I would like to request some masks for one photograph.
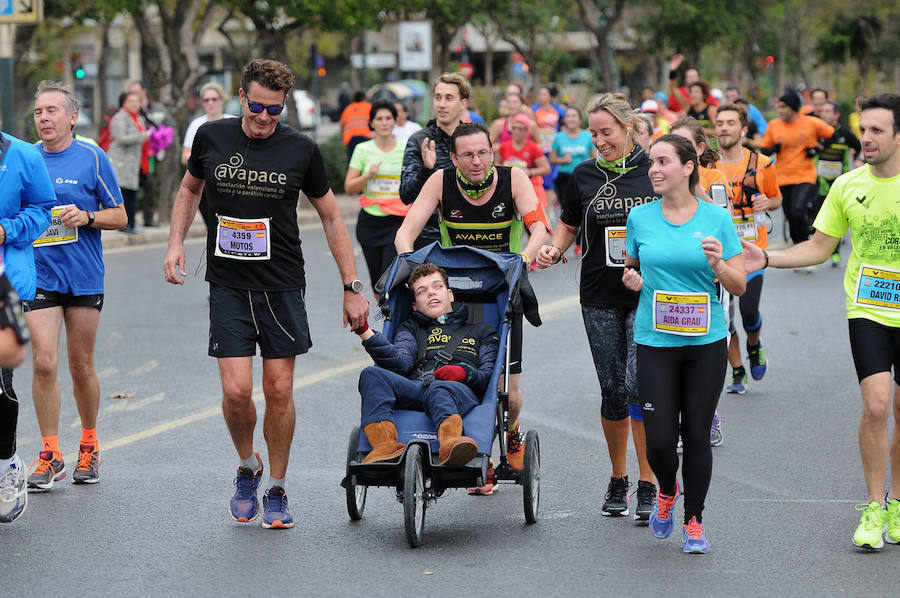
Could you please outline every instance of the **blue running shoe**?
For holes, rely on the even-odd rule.
[[[294,522],[293,518],[288,511],[288,502],[285,491],[280,487],[274,486],[264,493],[263,500],[264,515],[262,525],[264,529],[281,528],[285,529],[294,527]]]
[[[746,393],[746,385],[748,381],[745,369],[741,365],[733,370],[732,382],[726,389],[728,393],[736,394],[740,394],[742,395]]]
[[[657,501],[649,517],[649,528],[654,537],[661,538],[666,538],[670,536],[674,528],[674,517],[672,511],[677,501],[680,491],[680,487],[676,479],[676,485],[674,495],[670,496],[662,494],[657,488]]]
[[[747,348],[750,365],[750,373],[754,380],[761,380],[765,375],[767,368],[767,363],[761,342],[755,348],[751,347],[748,342]]]
[[[240,522],[250,522],[255,520],[259,513],[259,502],[257,494],[263,471],[262,461],[258,452],[253,452],[260,466],[254,471],[239,466],[237,475],[234,480],[236,490],[230,502],[230,513],[233,520]]]
[[[708,553],[710,547],[705,535],[702,524],[697,521],[696,517],[692,517],[688,524],[683,526],[683,553],[704,554]]]

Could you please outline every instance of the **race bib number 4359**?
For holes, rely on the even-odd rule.
[[[244,219],[218,216],[217,236],[215,251],[216,256],[239,260],[270,260],[271,248],[271,239],[270,218]]]

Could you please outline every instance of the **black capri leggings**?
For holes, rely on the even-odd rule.
[[[762,324],[762,319],[759,311],[759,307],[764,276],[761,274],[752,278],[747,281],[745,293],[738,299],[732,295],[729,305],[729,334],[736,333],[734,313],[734,304],[739,302],[739,308],[743,327],[746,332],[755,332],[759,330]]]
[[[712,453],[710,443],[710,429],[726,372],[727,342],[723,339],[710,344],[661,348],[637,344],[637,365],[638,395],[641,399],[647,444],[647,456],[651,467],[659,482],[660,491],[666,495],[674,492],[679,461],[676,449],[679,433],[679,419],[683,444],[683,460],[682,473],[684,497],[685,523],[695,516],[702,522],[702,512],[712,473]]]
[[[0,459],[9,459],[16,453],[16,430],[19,404],[16,394],[12,387],[13,369],[3,368],[0,372]]]

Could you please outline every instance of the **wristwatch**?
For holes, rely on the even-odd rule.
[[[86,226],[90,226],[94,223],[95,219],[95,215],[93,211],[87,211],[88,221]]]
[[[352,292],[357,293],[362,293],[363,289],[363,285],[361,281],[357,279],[352,281],[349,283],[343,285],[343,290]]]

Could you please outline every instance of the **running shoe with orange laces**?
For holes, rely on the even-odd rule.
[[[30,490],[43,491],[50,490],[55,482],[62,480],[67,476],[64,462],[61,453],[55,453],[52,451],[40,451],[38,459],[32,462],[30,468],[32,472],[28,478],[28,486]]]
[[[511,468],[518,471],[522,469],[524,464],[524,449],[525,441],[524,436],[520,431],[519,424],[517,420],[515,429],[507,434],[507,456],[508,462]]]
[[[472,487],[467,490],[468,494],[473,495],[487,496],[491,495],[499,490],[499,485],[494,478],[494,468],[493,459],[490,459],[486,479],[486,484],[481,487]]]
[[[93,484],[98,482],[100,478],[99,473],[99,467],[101,458],[99,449],[96,445],[86,444],[80,444],[79,451],[78,464],[73,474],[73,483],[78,484]]]
[[[659,489],[657,491],[657,503],[651,512],[649,519],[649,527],[652,534],[658,538],[667,538],[672,532],[674,528],[674,517],[672,511],[677,501],[680,491],[680,487],[676,479],[675,491],[673,495],[669,496],[661,493]]]
[[[702,523],[698,522],[695,515],[687,524],[683,525],[683,552],[697,554],[705,554],[709,552],[710,547],[705,535]]]

